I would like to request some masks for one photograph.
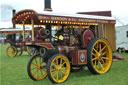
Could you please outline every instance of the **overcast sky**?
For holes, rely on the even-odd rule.
[[[112,11],[112,15],[122,22],[124,24],[128,24],[128,10],[127,12],[128,4],[128,0],[51,0],[52,6],[53,11],[56,12],[73,13],[80,12],[97,11]],[[25,9],[33,9],[37,11],[43,11],[44,9],[44,0],[0,0],[0,3],[1,7],[4,6],[8,7],[8,9],[16,9],[17,11]],[[7,10],[1,10],[0,16],[10,16],[5,11]],[[1,21],[2,19],[4,17],[1,17]],[[9,19],[11,18],[5,17]]]

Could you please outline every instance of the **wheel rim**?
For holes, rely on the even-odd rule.
[[[8,47],[6,52],[8,56],[12,58],[16,56],[17,52],[16,46],[15,48],[14,46],[10,46]]]
[[[65,56],[59,56],[55,57],[51,63],[50,68],[50,74],[52,78],[56,83],[60,83],[65,81],[68,77],[70,72],[70,64],[68,60]]]
[[[31,64],[30,65],[30,71],[33,78],[37,80],[40,80],[44,79],[47,75],[46,68],[46,63],[44,62],[43,61],[42,57],[38,56],[35,56],[32,60]]]
[[[97,72],[101,74],[107,72],[111,66],[112,60],[112,53],[111,48],[108,42],[105,40],[99,39],[101,40],[97,40],[93,46],[91,54],[92,56],[91,55],[92,65],[93,67],[96,71]]]

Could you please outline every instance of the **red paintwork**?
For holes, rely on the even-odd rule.
[[[47,48],[48,49],[55,49],[53,45],[50,43],[35,43],[35,45]]]
[[[74,50],[70,52],[69,57],[71,57],[72,61],[72,65],[78,65],[87,64],[87,55],[86,50]],[[81,54],[85,55],[83,57],[85,60],[82,62],[80,58],[81,58]]]
[[[111,11],[97,11],[95,12],[79,12],[76,14],[83,14],[94,15],[103,16],[107,16],[111,17],[112,15],[111,16]]]
[[[64,54],[65,52],[64,46],[60,45],[59,44],[58,49],[60,54]]]
[[[78,62],[79,66],[81,64],[87,64],[87,54],[86,50],[78,50]],[[82,62],[80,58],[81,58],[81,55],[85,55],[83,57],[85,60]]]
[[[83,36],[82,39],[83,37],[82,42],[82,48],[86,48],[89,42],[90,41],[94,39],[94,33],[92,31],[88,30],[84,31],[84,32],[82,36]]]
[[[77,50],[79,48],[76,46],[63,46],[65,45],[61,46],[63,45],[58,45],[58,47],[59,53],[64,54],[68,54],[73,50]]]
[[[69,57],[71,57],[72,61],[72,65],[78,65],[78,55],[77,57],[78,53],[77,50],[74,50],[70,52]]]

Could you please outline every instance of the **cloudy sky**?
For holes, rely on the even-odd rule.
[[[128,7],[128,3],[127,5],[128,1],[126,0],[51,0],[52,6],[52,8],[54,12],[71,13],[81,12],[98,11],[112,11],[112,15],[117,19],[117,25],[128,24],[128,13],[127,9]],[[2,23],[5,22],[3,23],[7,22],[11,22],[11,10],[9,13],[9,10],[14,9],[16,9],[18,11],[24,9],[33,9],[37,11],[43,11],[44,9],[44,0],[0,0],[1,4],[0,2],[1,10],[0,16],[1,16],[0,18],[2,19],[0,19]],[[4,7],[6,7],[6,9],[1,9]]]

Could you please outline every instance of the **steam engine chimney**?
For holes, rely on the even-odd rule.
[[[14,9],[12,9],[12,15],[14,16],[16,12],[16,10]],[[13,24],[13,28],[16,28],[15,24]]]
[[[52,11],[51,4],[51,0],[44,0],[44,11]]]
[[[16,40],[16,34],[13,34],[12,36],[12,40],[15,44]],[[16,10],[14,9],[12,9],[12,15],[14,16],[16,12]],[[15,23],[14,25],[13,23],[13,29],[17,28],[16,27]]]

